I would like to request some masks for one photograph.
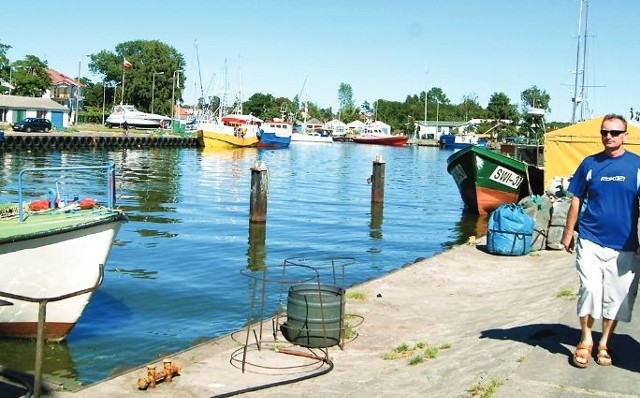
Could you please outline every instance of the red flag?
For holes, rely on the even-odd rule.
[[[132,67],[133,66],[132,63],[131,63],[125,58],[123,62],[123,67],[127,69]]]

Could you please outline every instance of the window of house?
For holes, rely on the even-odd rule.
[[[4,108],[0,108],[0,122],[7,122],[6,116],[7,118],[8,109]]]
[[[47,114],[47,112],[42,110],[38,110],[37,113],[37,118],[46,118]]]

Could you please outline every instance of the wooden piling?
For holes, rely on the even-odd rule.
[[[384,203],[384,183],[385,167],[385,163],[382,159],[381,155],[376,155],[375,159],[373,163],[373,170],[371,178],[372,187],[371,194],[371,203]]]
[[[260,162],[256,161],[251,169],[251,184],[250,207],[250,223],[265,223],[266,221],[267,206],[268,186],[268,172],[264,161]]]

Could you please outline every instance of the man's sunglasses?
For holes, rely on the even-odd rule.
[[[609,133],[612,137],[616,137],[620,135],[621,134],[626,133],[626,130],[605,130],[604,129],[600,130],[601,137],[606,137]]]

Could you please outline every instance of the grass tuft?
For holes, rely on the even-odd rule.
[[[362,301],[366,300],[367,296],[366,292],[360,291],[354,290],[356,291],[348,291],[345,296],[349,299],[358,301]]]
[[[424,362],[428,359],[436,359],[441,349],[447,349],[451,347],[451,344],[445,343],[438,346],[430,345],[423,341],[421,341],[412,346],[408,344],[404,343],[396,347],[382,356],[383,360],[394,360],[409,357],[408,365],[416,365]]]
[[[557,298],[565,298],[571,300],[575,299],[577,297],[575,292],[573,289],[567,288],[562,288],[556,295]]]
[[[478,383],[466,391],[470,394],[468,398],[489,398],[493,396],[493,395],[502,384],[502,381],[494,378],[485,383],[478,382]]]

